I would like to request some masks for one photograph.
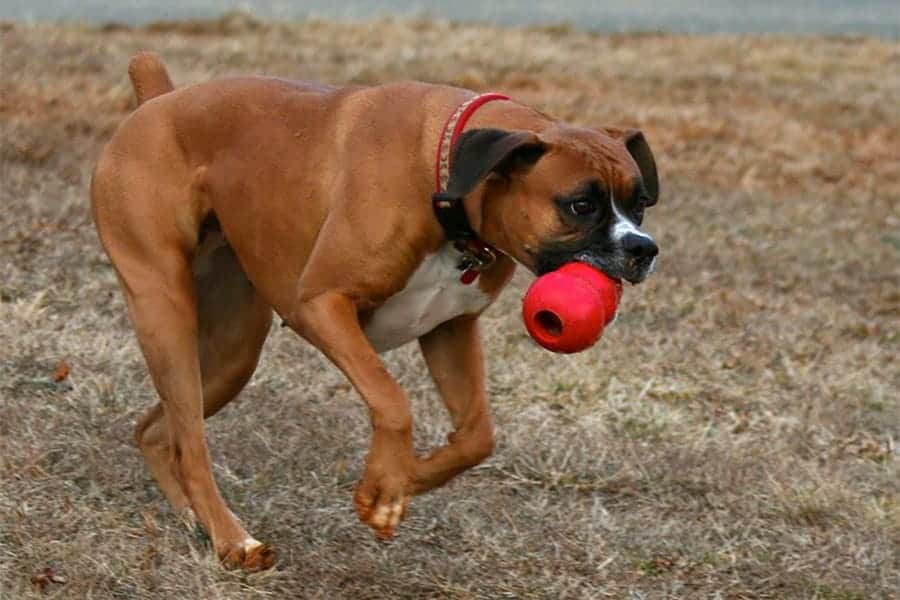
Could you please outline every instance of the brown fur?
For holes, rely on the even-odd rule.
[[[133,57],[129,63],[128,73],[139,105],[154,97],[173,91],[174,86],[159,56],[151,52],[141,52]]]
[[[143,353],[161,400],[137,426],[136,437],[149,468],[174,507],[193,513],[209,533],[217,552],[226,562],[250,568],[268,568],[275,559],[269,547],[254,541],[226,506],[213,480],[202,422],[236,396],[252,374],[275,310],[292,329],[318,348],[347,376],[370,408],[374,434],[365,473],[353,499],[358,515],[382,536],[391,536],[411,497],[436,487],[487,457],[493,445],[476,314],[446,322],[420,339],[422,352],[453,420],[455,433],[426,459],[413,455],[412,421],[406,395],[387,371],[359,325],[375,308],[401,289],[422,260],[445,242],[431,208],[433,162],[440,131],[449,113],[473,93],[462,89],[417,83],[341,88],[276,79],[244,78],[212,81],[176,91],[157,56],[143,53],[133,60],[129,71],[141,107],[122,123],[99,159],[92,182],[93,211],[100,238],[117,271]],[[468,126],[533,131],[549,150],[533,168],[504,177],[489,177],[466,198],[466,210],[480,235],[507,255],[531,268],[538,245],[573,235],[559,219],[552,198],[590,177],[600,177],[626,198],[638,169],[622,139],[597,130],[566,127],[527,107],[506,101],[490,103],[475,113]],[[507,282],[514,268],[511,258],[501,257],[477,282],[493,298]],[[214,215],[223,232],[200,232]]]

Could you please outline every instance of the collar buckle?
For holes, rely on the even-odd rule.
[[[462,253],[457,266],[460,271],[473,271],[480,272],[485,270],[491,266],[496,260],[496,253],[488,246],[476,240],[469,240],[468,243],[460,241],[455,243],[455,248]]]

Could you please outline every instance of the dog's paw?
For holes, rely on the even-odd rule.
[[[405,518],[407,510],[411,497],[403,494],[393,495],[382,493],[372,493],[366,489],[365,482],[358,486],[354,495],[354,506],[360,520],[372,528],[377,536],[382,539],[389,539],[394,535],[396,526]]]
[[[248,538],[242,542],[229,545],[218,552],[221,561],[227,568],[240,568],[247,571],[259,571],[271,568],[275,563],[276,557],[273,549],[270,545],[262,543],[252,538]]]

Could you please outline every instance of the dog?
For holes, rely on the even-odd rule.
[[[285,324],[318,349],[344,373],[369,408],[373,436],[363,475],[353,495],[359,518],[382,537],[392,536],[412,497],[443,484],[491,455],[494,435],[486,395],[477,320],[510,279],[517,262],[538,276],[571,261],[584,261],[617,278],[638,284],[654,269],[658,247],[640,227],[645,209],[657,203],[660,187],[653,153],[639,129],[572,127],[501,95],[417,82],[341,87],[273,78],[247,77],[216,80],[176,90],[159,56],[143,52],[132,59],[128,68],[138,103],[101,152],[91,182],[92,212],[101,242],[117,274],[135,332],[160,399],[136,424],[135,440],[153,477],[175,510],[200,522],[224,564],[255,570],[273,566],[275,551],[252,537],[226,505],[213,478],[203,422],[231,401],[251,379],[275,312]],[[454,426],[447,443],[423,458],[412,449],[412,420],[406,394],[388,372],[378,354],[416,339]]]

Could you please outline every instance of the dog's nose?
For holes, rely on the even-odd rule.
[[[622,245],[625,253],[634,258],[645,260],[651,259],[657,255],[659,250],[657,245],[652,238],[646,236],[633,234],[627,234],[622,240]]]

